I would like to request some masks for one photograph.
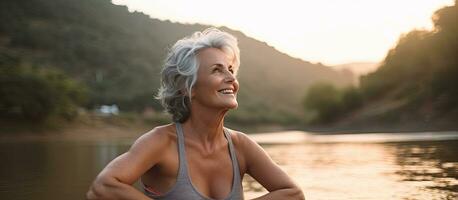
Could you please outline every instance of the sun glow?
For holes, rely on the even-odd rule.
[[[376,0],[335,0],[313,1],[307,0],[257,1],[249,1],[235,0],[222,2],[218,1],[202,0],[191,1],[181,0],[113,0],[114,4],[127,5],[130,11],[139,11],[149,15],[154,18],[184,23],[199,23],[217,26],[224,26],[241,31],[247,35],[268,43],[277,49],[290,55],[307,61],[324,63],[330,65],[359,61],[376,62],[382,61],[388,50],[394,46],[400,35],[414,29],[432,29],[431,15],[442,6],[453,5],[454,0],[405,0],[401,1],[391,0],[382,1]]]

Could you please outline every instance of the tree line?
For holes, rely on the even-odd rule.
[[[458,119],[458,32],[457,28],[458,22],[457,6],[455,0],[455,5],[442,8],[436,11],[432,17],[434,29],[430,31],[424,30],[414,30],[401,36],[394,48],[390,50],[377,70],[361,77],[359,86],[340,89],[330,84],[320,83],[310,87],[302,102],[306,111],[314,114],[308,122],[319,124],[335,122],[375,102],[391,102],[394,106],[387,106],[386,111],[369,116],[382,122],[399,123],[405,120],[431,121],[445,119]]]

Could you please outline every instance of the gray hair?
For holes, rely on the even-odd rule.
[[[174,122],[184,122],[190,117],[191,93],[192,89],[196,82],[197,78],[197,73],[199,65],[197,58],[197,53],[201,50],[207,48],[216,48],[221,50],[233,58],[235,75],[240,64],[240,51],[238,47],[237,39],[229,33],[221,31],[215,28],[209,28],[201,32],[195,32],[190,36],[179,40],[171,47],[164,64],[161,74],[161,86],[156,97],[154,97],[160,101],[166,112],[170,113]]]

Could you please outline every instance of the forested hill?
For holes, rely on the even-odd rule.
[[[458,11],[455,0],[455,5],[442,8],[436,11],[432,17],[434,27],[433,31],[421,30],[414,30],[402,36],[395,47],[389,51],[383,63],[376,71],[361,78],[361,90],[367,100],[372,105],[359,111],[366,112],[378,106],[379,114],[373,115],[373,120],[387,122],[391,124],[396,123],[404,124],[419,123],[425,128],[444,127],[458,127],[456,123],[458,119]]]
[[[386,57],[377,70],[361,77],[359,88],[345,91],[339,91],[330,87],[315,87],[315,94],[323,94],[324,89],[335,92],[334,96],[328,93],[321,97],[317,95],[311,96],[308,102],[310,108],[317,108],[319,104],[312,104],[316,102],[320,103],[328,96],[336,97],[334,101],[328,101],[325,107],[318,111],[321,117],[316,120],[320,122],[333,122],[338,125],[352,128],[359,127],[369,127],[373,130],[391,130],[395,129],[410,130],[416,129],[421,130],[458,130],[458,9],[455,0],[455,5],[444,7],[436,11],[432,17],[434,25],[434,30],[414,30],[401,36],[396,45],[388,52]]]
[[[147,106],[162,109],[153,97],[159,84],[159,72],[168,47],[178,39],[203,29],[207,26],[175,23],[153,19],[142,13],[128,11],[127,7],[115,5],[107,0],[1,0],[0,5],[0,65],[28,65],[40,68],[49,68],[58,69],[88,88],[88,100],[85,106],[90,109],[96,105],[117,103],[122,110],[142,110]],[[308,86],[315,81],[328,81],[338,85],[349,85],[353,78],[321,65],[314,64],[293,58],[276,50],[265,43],[246,36],[240,32],[227,29],[223,29],[232,33],[239,39],[241,50],[241,70],[239,76],[241,87],[239,95],[239,109],[233,114],[235,119],[268,120],[287,120],[299,116],[302,111],[300,102]]]

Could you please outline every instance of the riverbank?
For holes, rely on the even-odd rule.
[[[153,118],[146,118],[135,115],[108,116],[88,115],[83,115],[71,122],[59,120],[50,121],[43,125],[39,125],[27,123],[22,123],[4,121],[0,121],[0,140],[5,141],[19,140],[23,141],[34,140],[74,140],[76,141],[83,140],[119,139],[126,138],[136,138],[147,132],[157,126],[170,123],[169,119],[165,116]],[[335,124],[315,126],[297,125],[283,125],[270,123],[258,124],[241,124],[225,123],[226,127],[246,133],[255,135],[276,132],[288,132],[292,131],[301,132],[305,132],[309,134],[318,135],[351,134],[384,133],[407,133],[430,132],[457,131],[458,126],[453,124],[445,124],[435,125],[420,123],[413,123],[400,125],[374,124],[369,124],[348,126],[336,125]]]
[[[92,115],[82,115],[72,121],[58,120],[54,119],[41,124],[26,123],[22,123],[15,121],[0,121],[0,141],[11,141],[16,140],[20,141],[41,140],[72,140],[76,141],[87,140],[91,140],[133,138],[137,138],[157,126],[171,123],[167,115],[153,118],[147,118],[137,115],[102,116]],[[294,129],[294,127],[288,127],[276,124],[240,124],[226,123],[225,127],[246,133],[277,132]]]
[[[308,132],[312,132],[316,134],[347,134],[370,133],[400,133],[423,132],[433,132],[454,131],[458,131],[458,124],[454,122],[449,121],[447,122],[438,123],[420,122],[412,122],[399,124],[393,123],[392,124],[386,123],[376,123],[372,122],[362,123],[338,124],[320,125],[315,125],[298,127],[298,130],[302,130]]]

